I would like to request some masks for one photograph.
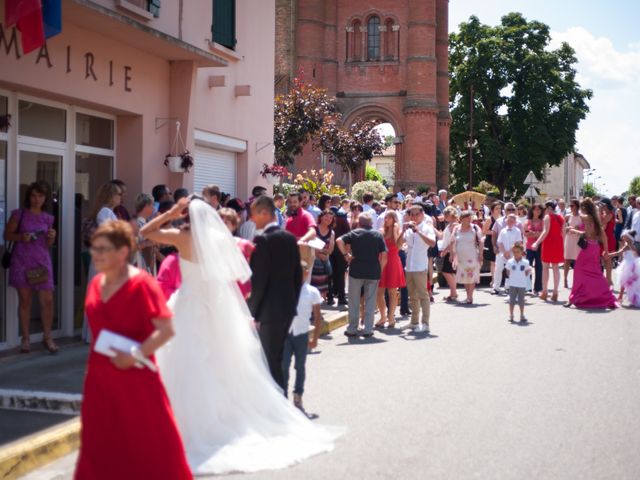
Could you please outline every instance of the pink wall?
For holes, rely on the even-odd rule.
[[[118,34],[117,38],[104,36],[73,24],[69,18],[63,17],[63,32],[48,41],[47,46],[51,68],[44,57],[37,64],[38,52],[32,52],[16,60],[13,50],[7,55],[4,46],[0,49],[0,88],[80,106],[115,115],[117,119],[117,176],[128,182],[131,192],[150,191],[154,184],[168,183],[174,188],[184,186],[191,189],[193,185],[193,174],[171,174],[162,164],[175,134],[175,120],[161,121],[164,125],[156,129],[156,118],[177,118],[182,122],[182,135],[189,150],[193,151],[194,128],[247,141],[248,151],[238,155],[238,194],[246,198],[252,186],[263,181],[258,173],[263,163],[272,163],[274,70],[275,0],[237,0],[237,60],[230,60],[227,67],[199,68],[194,61],[168,61],[130,46],[126,35]],[[207,51],[211,33],[212,0],[190,0],[183,3],[182,40]],[[178,36],[178,2],[162,2],[160,19],[139,22],[173,36]],[[209,75],[226,75],[226,87],[208,88]],[[123,15],[128,14],[115,6],[115,0],[97,0],[99,4]],[[235,97],[236,85],[251,85],[251,95]],[[86,55],[93,54],[93,76],[86,77]],[[125,91],[125,66],[130,67],[127,85],[132,91]],[[140,36],[140,30],[131,26],[125,33]],[[69,62],[72,71],[67,72],[67,50],[70,46]],[[4,37],[9,38],[12,29],[7,29]]]
[[[194,128],[248,141],[248,149],[245,155],[238,154],[238,195],[247,197],[253,185],[265,183],[258,173],[264,163],[273,163],[273,100],[274,96],[275,0],[237,0],[236,22],[238,43],[235,52],[242,57],[239,61],[230,61],[229,67],[199,68],[195,94],[198,100],[193,108]],[[224,75],[226,79],[226,87],[209,88],[208,79],[210,75]],[[251,96],[235,97],[235,85],[251,85]]]

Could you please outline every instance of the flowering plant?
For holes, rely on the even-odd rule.
[[[332,184],[334,174],[331,171],[322,169],[316,170],[313,169],[309,172],[305,169],[301,174],[297,174],[294,180],[294,184],[298,190],[303,189],[318,198],[323,194],[338,195],[342,195],[346,192],[341,186]]]
[[[274,164],[270,165],[265,163],[260,173],[263,178],[267,178],[267,175],[271,175],[282,178],[287,178],[291,177],[291,174],[286,167],[279,165]]]
[[[194,160],[193,157],[187,149],[185,152],[179,155],[172,155],[171,153],[166,155],[164,162],[164,166],[169,166],[169,157],[181,157],[180,167],[183,171],[188,173],[190,168],[192,168],[194,164]]]

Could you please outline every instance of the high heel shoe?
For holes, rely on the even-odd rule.
[[[548,293],[545,289],[539,296],[540,300],[545,301],[548,299]]]
[[[58,352],[59,348],[51,338],[43,339],[43,340],[42,344],[47,351],[52,354],[56,354]]]
[[[557,302],[558,300],[558,294],[559,293],[555,292],[552,294],[551,301],[553,302]]]

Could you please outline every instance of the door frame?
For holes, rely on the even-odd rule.
[[[13,177],[11,182],[12,188],[8,203],[12,205],[11,211],[19,207],[22,199],[19,198],[20,159],[21,152],[28,152],[54,155],[61,158],[60,174],[59,219],[57,237],[56,241],[59,245],[57,262],[58,266],[58,283],[55,287],[55,294],[57,301],[57,315],[59,319],[59,327],[52,330],[53,337],[57,337],[71,334],[73,325],[71,321],[71,330],[69,331],[69,318],[71,314],[69,307],[68,291],[69,279],[73,282],[73,262],[66,261],[73,257],[73,208],[70,216],[68,206],[73,199],[69,194],[69,179],[65,177],[65,170],[68,170],[69,157],[68,150],[65,145],[54,147],[47,141],[43,141],[29,137],[26,142],[23,137],[16,147],[16,160]],[[17,321],[7,322],[7,340],[20,339],[19,320],[17,315],[18,301],[16,289],[11,288],[7,290],[6,307],[7,320],[11,311]],[[43,333],[31,334],[31,341],[36,342],[42,340]]]

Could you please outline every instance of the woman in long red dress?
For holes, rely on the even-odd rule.
[[[600,309],[615,308],[619,306],[611,288],[602,273],[600,257],[608,258],[608,238],[600,223],[600,216],[595,205],[591,199],[586,199],[581,202],[580,207],[585,230],[581,249],[575,262],[573,283],[569,301],[564,305],[568,307],[574,305],[579,308],[585,308]],[[573,230],[574,235],[581,235],[581,230]]]
[[[131,226],[125,221],[113,221],[102,224],[92,237],[91,253],[93,262],[99,274],[94,277],[88,288],[85,306],[93,340],[84,385],[81,416],[82,426],[80,451],[75,473],[75,480],[152,479],[180,480],[192,478],[183,446],[164,387],[159,374],[146,367],[142,368],[139,360],[145,358],[155,363],[153,353],[173,336],[172,313],[167,306],[162,292],[151,275],[127,264],[135,241]],[[140,346],[128,352],[117,352],[114,358],[93,351],[93,345],[102,330],[108,330],[139,342]]]
[[[385,213],[382,231],[387,248],[387,263],[382,271],[377,292],[377,305],[381,316],[380,321],[376,323],[376,327],[381,328],[393,328],[395,325],[395,312],[398,302],[397,289],[406,286],[404,271],[399,254],[399,247],[402,245],[403,239],[398,221],[398,214],[394,211],[389,211]],[[387,291],[389,304],[387,312],[387,306],[385,302],[385,290]]]
[[[556,203],[548,200],[545,204],[545,216],[543,220],[543,232],[530,248],[535,251],[542,245],[541,258],[543,264],[542,291],[540,295],[540,300],[547,300],[548,294],[549,266],[553,269],[554,285],[551,301],[558,301],[558,291],[560,279],[560,274],[559,267],[564,261],[564,241],[563,237],[564,227],[564,220],[563,216],[555,213]]]

